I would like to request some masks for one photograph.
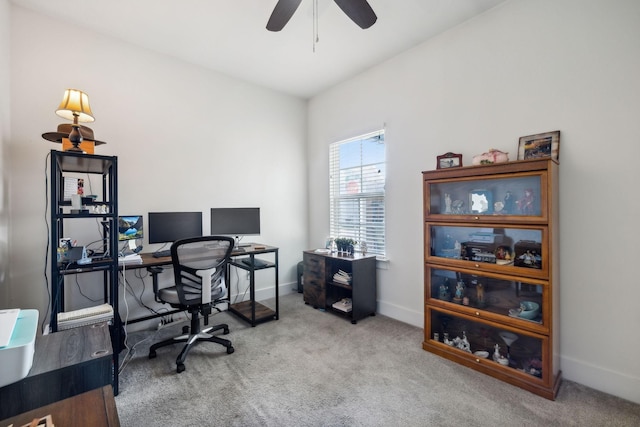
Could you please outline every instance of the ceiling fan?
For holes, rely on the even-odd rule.
[[[363,29],[371,27],[376,22],[377,17],[367,0],[334,0],[335,2],[350,19]],[[279,0],[272,13],[266,26],[267,30],[275,32],[282,30],[299,6],[302,0]]]

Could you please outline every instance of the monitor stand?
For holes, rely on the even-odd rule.
[[[244,249],[251,246],[251,244],[249,243],[240,243],[240,236],[235,236],[235,243],[234,248],[233,250],[237,252],[243,252],[246,250]]]

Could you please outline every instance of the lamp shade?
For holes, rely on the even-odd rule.
[[[89,100],[87,94],[77,89],[66,89],[64,95],[63,99],[56,111],[57,115],[66,119],[75,121],[73,123],[81,122],[92,122],[95,120],[89,104]],[[77,116],[77,122],[75,120]]]

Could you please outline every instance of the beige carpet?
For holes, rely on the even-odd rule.
[[[202,342],[187,356],[185,372],[177,375],[174,362],[181,348],[169,347],[158,350],[157,358],[149,361],[147,353],[151,340],[140,342],[136,347],[135,357],[127,364],[120,376],[120,394],[115,398],[122,427],[158,425],[179,426],[528,426],[640,426],[640,406],[565,380],[562,384],[556,401],[550,401],[424,351],[421,347],[423,335],[421,329],[379,315],[362,320],[355,325],[335,315],[316,310],[304,304],[301,294],[295,293],[281,297],[280,319],[251,327],[227,312],[214,316],[213,323],[228,322],[232,332],[225,337],[232,340],[236,352],[227,356],[224,347]],[[127,339],[130,346],[150,336],[155,341],[180,333],[180,325],[174,325],[152,337],[152,333],[138,332]]]

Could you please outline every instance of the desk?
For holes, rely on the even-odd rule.
[[[52,422],[57,427],[116,427],[120,426],[119,420],[115,403],[112,387],[109,385],[86,392],[77,395],[15,416],[0,422],[1,427],[12,425],[16,427],[31,423],[35,419],[39,419],[47,415],[51,415]]]
[[[228,265],[225,279],[228,287],[230,266],[236,267],[249,272],[250,299],[236,304],[231,304],[230,295],[230,288],[228,288],[229,311],[255,326],[259,323],[279,319],[279,297],[278,248],[271,246],[253,243],[243,247],[244,251],[234,251],[231,255],[231,260]],[[255,301],[255,272],[260,270],[274,268],[275,274],[275,311],[260,303]],[[158,276],[162,271],[162,267],[173,264],[171,257],[153,257],[152,253],[141,253],[142,263],[138,264],[130,264],[125,266],[125,270],[146,268],[152,276],[154,287],[158,285]],[[255,256],[261,254],[273,254],[274,261],[260,267],[253,267]],[[131,324],[156,318],[170,314],[181,312],[179,309],[129,320],[127,323]],[[250,266],[242,262],[242,258],[248,258],[251,262]]]
[[[21,380],[0,388],[0,419],[10,417],[93,389],[112,384],[113,376],[113,368],[112,349],[108,325],[104,322],[93,325],[80,327],[36,337],[34,360],[29,374]]]

